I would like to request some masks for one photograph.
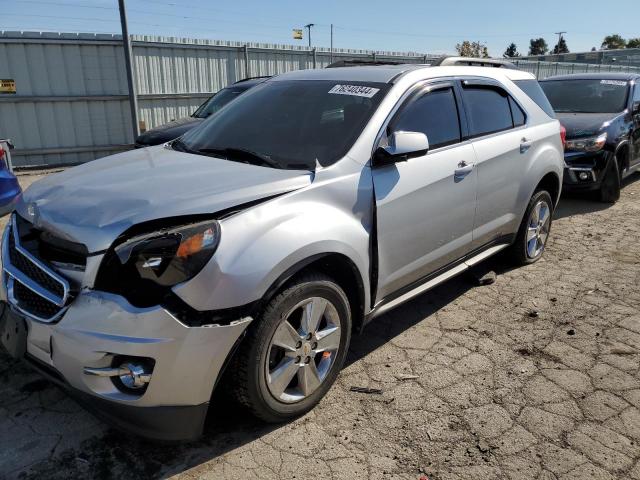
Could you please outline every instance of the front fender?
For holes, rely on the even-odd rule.
[[[263,298],[265,294],[282,276],[307,259],[329,253],[344,255],[355,265],[364,285],[365,305],[369,305],[370,294],[369,273],[369,246],[372,209],[369,189],[357,188],[357,183],[351,188],[337,185],[312,188],[286,195],[239,213],[221,221],[221,242],[213,258],[202,271],[191,280],[174,288],[174,292],[196,310],[214,310],[243,306]],[[354,178],[350,182],[358,182],[362,179]]]

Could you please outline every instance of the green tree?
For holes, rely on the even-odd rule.
[[[553,50],[553,54],[557,54],[568,53],[570,52],[564,37],[561,36],[558,43],[554,48]]]
[[[504,59],[505,58],[510,58],[519,57],[521,54],[517,51],[517,47],[515,43],[511,43],[507,48],[503,54]]]
[[[485,58],[489,58],[488,48],[479,42],[473,42],[466,40],[461,43],[456,45],[456,49],[459,55],[464,57]]]
[[[548,51],[548,46],[544,38],[540,38],[536,39],[530,39],[529,55],[545,55]]]
[[[627,42],[627,48],[640,48],[640,37],[636,37],[636,38],[629,39]]]
[[[617,34],[613,34],[605,37],[601,45],[601,49],[605,49],[609,50],[614,49],[621,49],[626,47],[627,43],[624,38]]]

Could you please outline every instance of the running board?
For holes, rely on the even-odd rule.
[[[412,290],[389,302],[381,305],[371,312],[371,318],[376,317],[404,303],[465,271],[498,252],[509,246],[508,244],[500,244],[487,249],[446,271]]]

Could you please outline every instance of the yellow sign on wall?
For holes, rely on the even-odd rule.
[[[304,39],[303,38],[303,30],[301,29],[293,29],[293,39],[300,40]]]
[[[11,79],[0,79],[0,94],[15,94],[16,92],[16,87],[15,80]]]

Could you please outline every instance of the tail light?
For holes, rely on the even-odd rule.
[[[7,161],[5,152],[4,148],[0,147],[0,169],[7,169]]]
[[[560,136],[562,143],[563,149],[565,148],[566,144],[566,128],[562,125],[560,125]]]

